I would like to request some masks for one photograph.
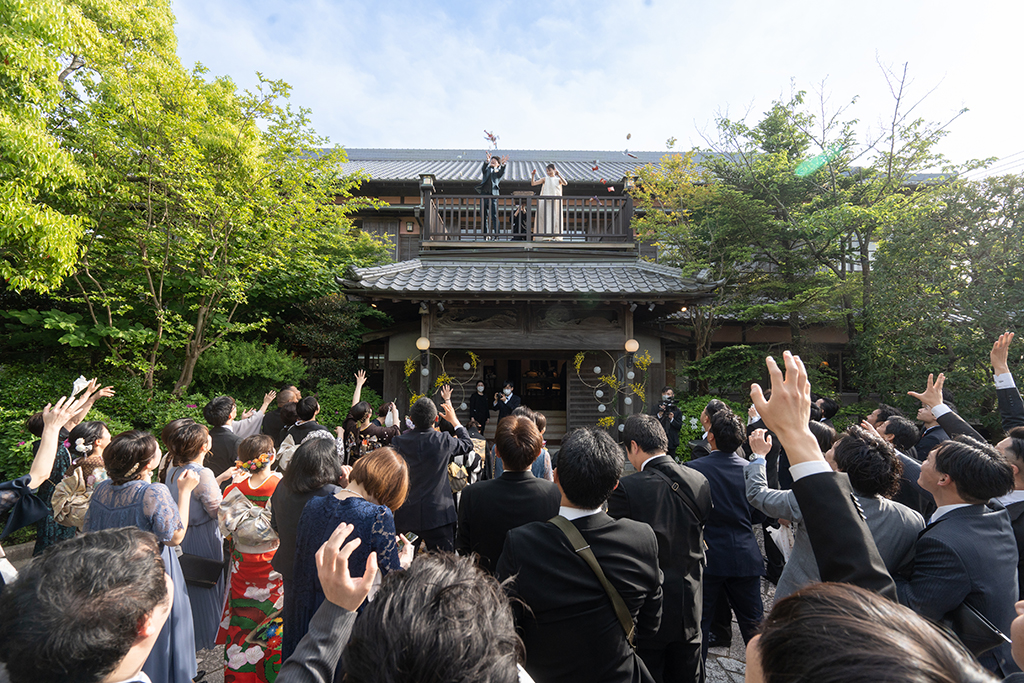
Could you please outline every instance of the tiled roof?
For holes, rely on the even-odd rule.
[[[680,278],[676,269],[639,260],[621,261],[518,262],[415,259],[385,266],[350,270],[347,278],[341,281],[350,293],[387,297],[397,294],[440,295],[466,294],[481,295],[513,295],[524,298],[558,295],[631,295],[661,299],[693,296],[714,290],[715,284]]]
[[[395,149],[346,149],[349,161],[342,166],[345,174],[361,170],[366,172],[375,180],[419,180],[420,174],[432,174],[440,181],[479,181],[484,154],[481,149],[458,150]],[[639,167],[649,163],[658,164],[666,152],[636,152],[629,150],[636,158],[627,156],[626,150],[610,151],[504,150],[499,150],[494,154],[510,156],[504,179],[514,181],[530,180],[532,169],[543,175],[547,163],[555,163],[566,180],[598,182],[602,179],[620,179],[632,173]]]

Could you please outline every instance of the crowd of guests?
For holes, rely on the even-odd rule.
[[[769,357],[770,391],[753,384],[748,415],[735,415],[723,401],[710,401],[699,418],[706,431],[685,465],[669,455],[677,409],[667,387],[655,414],[630,416],[617,443],[605,430],[584,427],[567,433],[554,460],[544,445],[544,417],[515,402],[511,390],[479,405],[502,409],[490,452],[480,443],[478,427],[491,416],[476,410],[468,430],[455,414],[449,387],[413,403],[403,426],[393,404],[374,408],[360,398],[366,375],[359,373],[350,413],[335,432],[317,423],[319,404],[291,385],[267,394],[260,409],[241,415],[231,397],[215,397],[203,410],[206,425],[184,418],[167,424],[159,437],[137,430],[111,436],[103,424],[84,421],[92,404],[113,391],[92,382],[79,397],[62,398],[29,420],[39,439],[29,473],[0,487],[0,510],[11,510],[3,536],[26,524],[61,528],[41,538],[38,556],[0,589],[0,680],[183,683],[197,679],[196,651],[223,644],[226,681],[704,681],[708,648],[734,614],[747,648],[747,680],[977,681],[1024,678],[1024,602],[1017,603],[1024,576],[1024,407],[1007,365],[1012,333],[996,340],[991,355],[1005,437],[992,447],[950,406],[942,374],[911,395],[921,403],[923,430],[887,404],[841,434],[830,425],[839,403],[813,395],[801,360],[785,352],[783,370]],[[763,542],[781,558],[774,577],[753,529],[770,529]],[[777,580],[775,605],[762,604],[762,580]]]

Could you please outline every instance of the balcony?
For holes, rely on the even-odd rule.
[[[423,247],[432,242],[436,243],[497,241],[510,242],[633,243],[634,237],[630,224],[633,213],[632,197],[626,196],[591,197],[569,196],[550,198],[524,192],[511,195],[471,195],[433,194],[428,191],[422,197],[427,208],[422,233]],[[497,217],[496,226],[484,225],[484,205],[494,202]]]

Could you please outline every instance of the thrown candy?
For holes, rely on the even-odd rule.
[[[628,133],[626,137],[627,140],[630,140],[631,138],[631,133]]]
[[[612,192],[615,191],[615,187],[613,186],[608,186],[607,190],[608,192]]]

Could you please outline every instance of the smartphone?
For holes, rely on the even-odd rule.
[[[419,539],[418,535],[412,532],[407,532],[402,534],[409,542],[411,545],[415,545]]]

